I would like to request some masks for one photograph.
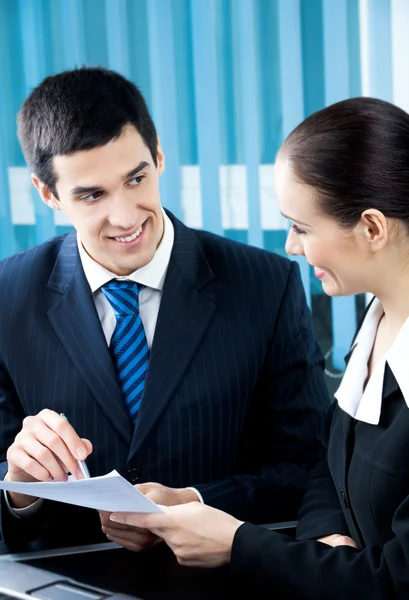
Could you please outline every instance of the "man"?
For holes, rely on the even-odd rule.
[[[83,68],[46,78],[29,96],[18,115],[19,137],[34,182],[45,204],[68,215],[76,231],[4,260],[0,265],[0,406],[1,476],[11,481],[65,480],[69,472],[80,478],[77,460],[86,459],[92,477],[115,469],[159,504],[170,505],[198,500],[254,522],[295,517],[309,472],[321,453],[319,434],[329,402],[323,378],[322,357],[313,334],[297,265],[279,256],[207,233],[187,228],[160,205],[159,178],[164,169],[164,156],[152,121],[142,96],[134,85],[118,74],[103,69]],[[131,550],[140,550],[157,542],[151,532],[113,523],[106,514],[13,493],[1,495],[1,524],[3,537],[11,551],[112,540]]]

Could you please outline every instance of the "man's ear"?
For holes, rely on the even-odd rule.
[[[55,210],[61,210],[59,201],[49,188],[32,173],[31,179],[33,184],[38,191],[42,200],[46,204],[51,208]]]
[[[162,175],[165,169],[165,157],[161,147],[160,141],[158,136],[157,141],[157,168],[160,176],[161,175]]]

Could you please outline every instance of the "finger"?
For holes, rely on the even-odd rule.
[[[168,517],[163,513],[129,513],[121,512],[119,513],[112,513],[110,516],[110,521],[123,524],[141,528],[144,529],[151,529],[151,527],[160,527],[162,522],[156,518],[164,515],[167,521]]]
[[[99,511],[98,510],[101,523],[101,525],[105,525],[110,524],[109,517],[109,516],[111,513],[103,511]]]
[[[70,472],[69,470],[57,456],[56,455],[56,459],[60,466],[63,471],[68,475]]]
[[[134,542],[130,542],[121,538],[107,534],[106,533],[106,538],[111,542],[113,542],[119,545],[128,550],[136,552],[143,550],[143,546],[139,546]]]
[[[134,486],[136,488],[148,498],[157,504],[175,504],[175,502],[171,500],[172,494],[170,494],[171,489],[156,483],[145,483],[143,484],[138,484]]]
[[[127,549],[135,552],[139,552],[148,548],[152,547],[161,541],[154,537],[150,539],[146,539],[142,540],[136,539],[129,539],[109,533],[105,535],[110,541],[114,542],[123,547]]]
[[[42,481],[48,481],[53,479],[57,481],[66,481],[68,477],[51,451],[42,445],[36,439],[32,438],[26,440],[24,446],[16,445],[10,448],[7,457],[9,464],[9,472],[18,469],[25,472],[35,479]]]
[[[93,450],[93,446],[91,442],[86,438],[81,438],[81,440],[84,444],[86,447],[88,457],[92,452]]]
[[[123,512],[117,513],[113,512],[109,518],[112,522],[125,525],[130,525],[147,529],[147,524],[149,515],[142,513],[127,513]]]
[[[18,435],[14,444],[10,447],[8,452],[10,453],[8,460],[10,459],[9,464],[10,468],[10,463],[13,459],[13,453],[16,448],[24,451],[28,444],[32,443],[32,440],[35,439],[32,435],[26,432],[21,431]],[[57,456],[55,457],[61,468],[67,475],[69,472],[68,468],[64,465],[60,459]]]
[[[108,521],[105,525],[111,527],[118,532],[125,531],[133,532],[142,534],[146,533],[150,533],[150,529],[133,526],[120,524],[110,521]]]
[[[44,409],[36,416],[41,419],[42,419],[47,426],[58,434],[60,438],[64,441],[71,455],[77,460],[85,460],[88,454],[89,447],[87,447],[71,425],[67,420],[57,413],[48,409]]]
[[[149,482],[141,484],[136,484],[134,487],[139,490],[139,491],[145,495],[153,490],[157,484]]]
[[[317,541],[332,546],[334,545],[334,542],[341,536],[338,534],[331,534],[333,535],[326,536],[322,538],[318,538]]]
[[[160,512],[146,513],[119,512],[119,513],[114,512],[110,516],[111,521],[117,522],[143,528],[143,529],[162,528],[169,528],[173,523],[173,512],[177,507],[160,506],[162,510]]]
[[[104,515],[100,515],[101,525],[105,527],[109,527],[118,532],[121,531],[130,531],[138,533],[146,533],[150,531],[146,529],[114,522],[109,519],[111,513],[107,513]]]
[[[47,448],[57,457],[58,461],[62,464],[64,469],[73,474],[77,479],[82,478],[81,472],[79,468],[77,459],[73,456],[64,441],[59,435],[58,433],[51,429],[44,423],[39,423],[35,430],[33,432],[37,439],[43,446]]]
[[[101,522],[101,525],[111,527],[127,527],[110,521],[110,515],[113,513],[106,511],[98,511],[99,513],[100,518]]]
[[[144,493],[145,497],[151,500],[156,504],[159,504],[167,500],[164,496],[163,492],[163,488],[161,489],[152,489]]]
[[[107,535],[120,538],[124,540],[130,541],[134,541],[141,545],[146,544],[153,540],[153,539],[157,537],[148,530],[142,530],[140,533],[130,529],[126,530],[118,530],[114,528],[107,526],[103,526],[102,531]]]
[[[341,536],[340,538],[334,541],[333,545],[334,547],[339,546],[348,546],[352,547],[357,548],[357,546],[353,540],[348,537]]]

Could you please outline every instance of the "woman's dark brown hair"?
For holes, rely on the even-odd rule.
[[[375,98],[359,97],[339,102],[312,114],[292,131],[286,139],[280,151],[280,155],[289,157],[290,166],[297,181],[311,186],[314,190],[321,208],[325,213],[336,218],[344,227],[352,227],[357,223],[363,211],[370,208],[378,209],[387,217],[399,219],[409,225],[409,115],[401,109],[387,102]]]

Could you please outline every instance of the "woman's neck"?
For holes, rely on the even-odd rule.
[[[383,307],[385,315],[385,325],[389,328],[398,331],[403,325],[409,316],[409,268],[392,273],[392,270],[384,276],[380,273],[378,282],[372,292],[377,296]]]

